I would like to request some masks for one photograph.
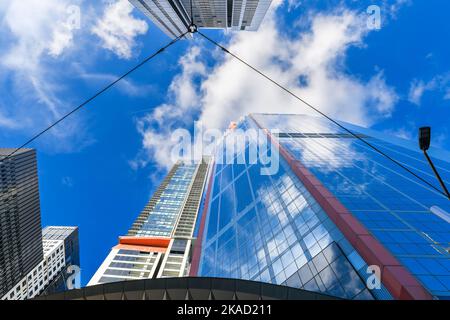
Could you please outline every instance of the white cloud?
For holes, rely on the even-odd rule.
[[[298,0],[289,0],[287,1],[288,5],[288,9],[289,11],[294,10],[298,8],[302,5],[302,2]]]
[[[195,83],[195,79],[206,76],[206,67],[198,60],[201,53],[200,47],[193,46],[179,61],[181,69],[181,73],[175,77],[170,85],[168,94],[169,98],[169,102],[156,107],[150,114],[137,120],[137,127],[139,132],[143,138],[143,150],[139,156],[134,160],[130,162],[131,166],[135,169],[146,165],[151,159],[158,163],[162,168],[169,168],[172,164],[171,153],[173,144],[170,142],[172,132],[179,127],[189,127],[193,120],[193,115],[199,112],[199,100],[198,89]]]
[[[146,33],[148,29],[147,23],[143,20],[135,18],[132,13],[134,7],[126,0],[120,0],[106,7],[102,17],[92,29],[92,33],[98,36],[102,42],[102,47],[113,52],[120,58],[129,59],[132,55],[132,50],[136,45],[135,37]]]
[[[22,1],[1,1],[0,12],[0,83],[5,85],[5,93],[0,98],[0,122],[0,127],[12,130],[24,135],[34,134],[37,130],[49,124],[73,107],[82,97],[76,97],[77,92],[68,93],[62,81],[69,73],[76,77],[84,77],[89,80],[108,81],[112,80],[113,74],[77,73],[76,68],[60,70],[62,62],[66,62],[77,53],[76,58],[79,63],[87,65],[95,59],[90,52],[99,43],[97,36],[91,34],[92,26],[98,22],[98,18],[104,11],[103,22],[109,24],[104,31],[124,43],[121,53],[126,54],[125,46],[131,48],[137,44],[132,36],[148,30],[145,22],[131,19],[131,6],[125,1],[118,2],[104,10],[104,3],[79,0],[24,0]],[[53,151],[73,151],[90,144],[94,141],[84,129],[84,125],[78,115],[50,130],[50,135],[58,138],[58,143],[42,140],[41,146]],[[117,87],[120,91],[133,96],[141,95],[141,89],[147,92],[151,87],[138,85],[130,80],[125,80]],[[124,12],[115,14],[113,8]],[[64,63],[72,68],[74,64]],[[92,49],[85,51],[85,47]],[[118,25],[113,24],[118,21]]]
[[[449,99],[449,92],[450,88],[447,86],[450,82],[450,74],[444,74],[442,75],[438,75],[434,77],[430,80],[426,82],[426,81],[415,79],[411,82],[410,88],[408,96],[408,100],[412,103],[417,105],[421,105],[423,95],[427,92],[436,91],[444,91],[444,99]]]
[[[421,103],[422,97],[425,92],[434,90],[438,84],[436,80],[437,79],[432,79],[431,81],[427,82],[415,79],[411,84],[408,96],[408,100],[412,103],[418,105],[422,104]]]
[[[11,83],[8,93],[3,95],[3,104],[10,106],[10,100],[14,101],[14,108],[8,108],[9,121],[0,121],[0,127],[11,129],[29,128],[38,123],[48,124],[49,120],[59,116],[61,112],[61,102],[56,95],[61,86],[52,80],[54,80],[47,66],[48,61],[58,58],[72,47],[77,25],[72,24],[73,17],[68,9],[82,5],[83,0],[50,0],[44,1],[32,0],[24,1],[10,1],[7,5],[3,4],[0,8],[1,14],[0,27],[0,81],[7,81]],[[52,134],[61,135],[67,134],[71,131],[67,130],[54,130]],[[42,107],[47,108],[49,112],[42,112]]]
[[[450,89],[449,87],[446,91],[445,95],[444,96],[445,101],[446,100],[450,100]]]
[[[53,30],[53,35],[52,40],[48,47],[48,51],[51,56],[56,57],[60,56],[64,51],[65,49],[69,48],[73,45],[73,41],[75,26],[67,22],[68,23],[63,23],[60,27]]]
[[[74,186],[74,182],[72,178],[68,176],[66,176],[61,179],[61,183],[65,186],[70,188]]]
[[[391,16],[391,18],[396,18],[397,15],[401,8],[405,6],[409,6],[412,5],[412,0],[397,0],[392,3],[386,3],[387,7],[388,7],[389,11],[388,11]]]
[[[130,79],[123,79],[115,85],[116,89],[125,94],[132,97],[141,97],[146,96],[152,93],[156,90],[154,86],[150,84],[138,84],[134,81]],[[114,74],[106,73],[94,73],[88,72],[82,69],[79,65],[75,65],[75,70],[77,71],[77,75],[85,80],[90,84],[95,86],[97,88],[103,86],[112,82],[116,80],[119,76]]]
[[[367,30],[362,22],[354,12],[344,11],[336,14],[326,15],[319,14],[313,18],[310,30],[294,39],[287,39],[277,32],[275,17],[269,15],[265,23],[257,33],[240,33],[235,35],[228,46],[230,50],[251,63],[311,103],[332,116],[358,124],[369,125],[376,117],[389,115],[397,99],[395,92],[387,86],[381,72],[374,75],[370,81],[365,83],[348,75],[341,71],[347,49],[352,46],[360,45]],[[230,120],[237,119],[243,114],[254,112],[312,113],[309,109],[232,58],[227,56],[224,62],[215,68],[203,84],[203,110],[202,119],[214,127],[223,128]],[[306,84],[300,85],[298,79],[301,77],[306,80]],[[273,62],[281,59],[282,64]]]
[[[48,0],[44,1],[36,0],[27,0],[25,1],[11,1],[9,5],[2,8],[4,12],[2,22],[2,26],[8,30],[13,43],[2,58],[2,63],[10,68],[31,71],[36,70],[39,66],[39,61],[42,55],[46,53],[56,57],[62,54],[64,50],[73,45],[73,34],[75,31],[75,26],[70,23],[71,16],[67,9],[76,4],[80,5],[82,1],[78,0],[73,1],[67,0]]]
[[[14,129],[18,127],[19,125],[17,122],[3,114],[2,113],[0,109],[0,127],[2,127],[10,129]]]
[[[398,98],[394,90],[387,85],[382,72],[374,73],[373,77],[366,82],[346,74],[343,70],[347,49],[353,46],[362,46],[364,38],[368,31],[363,17],[352,11],[342,10],[327,14],[318,14],[311,17],[311,27],[294,38],[288,38],[279,31],[275,9],[277,2],[269,12],[258,32],[240,32],[232,33],[227,47],[238,55],[331,116],[357,124],[369,125],[381,117],[386,117],[390,115]],[[231,120],[236,120],[243,115],[254,112],[281,113],[312,113],[312,111],[228,55],[225,55],[222,60],[213,67],[202,80],[200,92],[183,94],[183,87],[178,87],[180,77],[186,77],[185,70],[175,79],[170,89],[171,95],[187,97],[181,105],[192,105],[195,112],[200,104],[200,119],[207,128],[225,129]],[[144,135],[144,146],[149,154],[155,155],[154,161],[164,166],[166,158],[161,159],[157,148],[162,147],[167,155],[169,132],[163,132],[152,126],[144,127],[140,126],[139,130]],[[159,126],[163,126],[165,119],[164,115],[167,109],[175,111],[169,122],[176,124],[175,117],[182,118],[187,113],[177,114],[173,107],[164,105],[146,117],[146,124],[156,120]],[[187,114],[193,114],[191,109]],[[183,86],[189,85],[183,82]]]
[[[4,90],[0,96],[0,128],[14,131],[13,139],[6,138],[6,145],[16,144],[53,122],[80,101],[76,91],[68,92],[63,81],[68,75],[77,76],[73,69],[67,69],[69,59],[77,53],[76,58],[82,65],[94,59],[90,50],[87,54],[84,48],[95,47],[99,40],[90,35],[94,14],[102,4],[80,0],[24,0],[22,1],[1,1],[0,10],[0,82]],[[39,148],[48,152],[76,152],[95,143],[80,115],[73,115],[69,121],[65,121],[54,128],[39,141]],[[118,89],[125,91],[126,83]]]
[[[414,137],[411,130],[407,130],[409,129],[403,127],[396,130],[385,130],[384,132],[388,135],[392,135],[402,139],[411,140],[415,139],[414,138]]]

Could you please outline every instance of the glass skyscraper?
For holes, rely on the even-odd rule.
[[[226,29],[254,31],[258,29],[265,15],[271,4],[272,0],[216,0],[212,1],[208,0],[129,0],[132,4],[142,12],[156,24],[164,33],[173,38],[175,38],[186,32],[191,23],[191,13],[192,11],[193,21],[199,28],[221,28]]]
[[[238,153],[233,164],[213,162],[207,190],[205,194],[205,207],[197,235],[198,239],[190,274],[202,276],[238,278],[281,284],[350,299],[450,299],[450,201],[351,135],[323,119],[304,115],[282,115],[254,114],[241,119],[233,128],[245,130],[264,130],[271,144],[279,153],[279,170],[273,175],[261,175],[261,163],[237,164]],[[417,145],[349,124],[344,124],[355,133],[429,181],[435,182],[433,174]],[[433,147],[430,152],[444,180],[450,182],[450,154]],[[248,151],[259,142],[248,134],[243,155],[248,159]],[[216,159],[223,150],[218,149]]]
[[[175,164],[131,227],[127,235],[119,238],[119,244],[113,248],[109,254],[88,284],[89,286],[99,284],[130,280],[186,276],[189,272],[194,239],[193,236],[198,214],[201,207],[204,188],[209,166],[209,159],[205,158],[201,163],[179,162]]]
[[[359,139],[324,119],[305,115],[284,115],[252,114],[231,125],[209,159],[198,164],[180,161],[170,171],[129,231],[113,249],[89,283],[93,285],[128,280],[177,277],[233,278],[275,284],[346,299],[450,299],[450,201]],[[355,134],[395,159],[423,178],[438,185],[430,168],[416,144],[346,123],[342,123]],[[431,147],[430,153],[446,184],[450,181],[450,153]],[[239,148],[233,147],[230,157],[228,137],[234,139],[242,135]],[[258,150],[256,162],[251,150]]]

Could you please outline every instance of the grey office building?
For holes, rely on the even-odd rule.
[[[173,38],[177,37],[187,31],[193,16],[193,21],[196,26],[200,28],[211,28],[254,31],[258,29],[265,15],[271,4],[272,0],[168,0],[129,0],[133,5],[141,11],[157,25],[164,33]]]
[[[20,150],[11,157],[6,159],[13,150],[0,148],[0,298],[43,260],[43,251],[39,193],[36,154],[35,150],[27,149]]]

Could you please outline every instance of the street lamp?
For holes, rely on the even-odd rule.
[[[419,146],[421,150],[422,150],[432,169],[434,173],[441,185],[445,193],[449,199],[450,201],[450,194],[439,174],[427,152],[430,146],[431,136],[431,128],[429,127],[421,127],[419,130]]]

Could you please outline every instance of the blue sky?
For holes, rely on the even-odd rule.
[[[80,232],[83,285],[89,280],[119,236],[124,234],[145,204],[169,166],[170,133],[180,127],[192,130],[194,120],[200,120],[209,127],[222,129],[231,121],[248,112],[276,112],[305,113],[306,109],[196,36],[193,41],[182,41],[139,70],[120,85],[102,96],[32,145],[38,152],[42,218],[43,225],[79,225]],[[332,116],[415,141],[417,127],[430,124],[433,129],[433,145],[450,150],[450,45],[447,41],[450,27],[446,20],[450,5],[447,1],[291,1],[275,1],[260,30],[254,33],[224,33],[220,31],[207,31],[210,36],[229,45],[232,50],[264,70]],[[126,1],[38,0],[16,1],[0,0],[0,147],[15,147],[88,97],[101,87],[167,42],[168,38],[140,13],[132,9]],[[374,4],[381,7],[381,30],[367,29],[367,7]],[[71,23],[78,9],[81,17],[79,27]]]

